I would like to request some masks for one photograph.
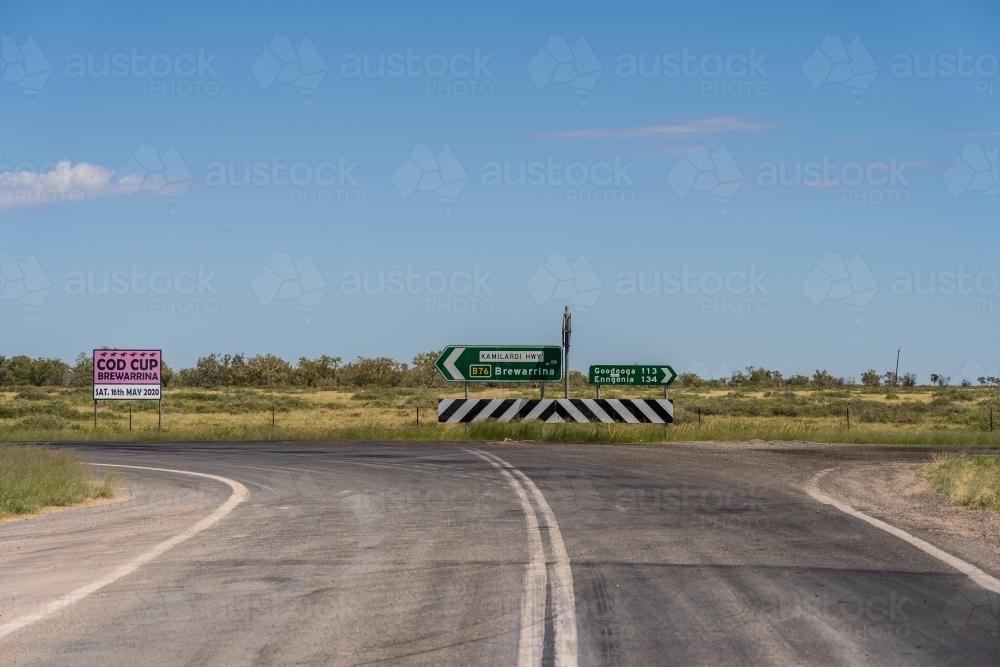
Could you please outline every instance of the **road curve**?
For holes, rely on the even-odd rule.
[[[483,444],[384,444],[317,445],[74,445],[93,462],[195,472],[233,480],[249,489],[249,497],[216,522],[93,593],[0,639],[0,665],[413,665],[580,666],[613,665],[999,665],[997,598],[948,564],[880,529],[812,498],[802,489],[820,471],[850,460],[921,461],[926,453],[897,450],[752,446],[714,449],[703,446],[637,447]],[[0,524],[0,560],[0,619],[0,625],[24,616],[209,517],[233,492],[218,480],[123,468],[134,497],[114,505],[70,510],[27,522]]]

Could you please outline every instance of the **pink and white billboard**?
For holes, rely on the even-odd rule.
[[[94,393],[94,400],[161,400],[161,375],[162,363],[160,350],[116,350],[102,349],[93,351]]]

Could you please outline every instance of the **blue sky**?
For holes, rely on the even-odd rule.
[[[902,346],[902,370],[953,377],[997,374],[1000,309],[996,148],[1000,140],[1000,7],[994,2],[813,6],[773,3],[764,9],[729,3],[415,5],[378,3],[176,3],[138,10],[127,3],[89,3],[88,8],[39,1],[0,6],[4,72],[0,90],[0,239],[4,281],[0,303],[1,353],[71,357],[97,346],[160,347],[169,363],[185,365],[212,351],[273,352],[291,359],[322,354],[409,357],[453,343],[555,343],[563,306],[575,311],[573,367],[615,362],[662,363],[713,375],[753,364],[799,374],[822,368],[846,377],[889,367]]]

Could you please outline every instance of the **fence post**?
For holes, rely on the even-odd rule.
[[[158,429],[162,429],[162,399],[158,399]]]
[[[94,401],[94,428],[96,429],[98,424],[97,421],[97,405],[98,403],[96,399]]]
[[[129,404],[129,430],[132,431],[132,406],[133,405]]]
[[[416,425],[419,426],[419,407],[416,407]]]
[[[847,406],[846,410],[847,426],[848,431],[850,427],[850,417],[849,406]]]
[[[273,403],[272,405],[272,428],[276,427],[275,426],[275,407]]]

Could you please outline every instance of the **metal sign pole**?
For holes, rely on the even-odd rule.
[[[97,426],[97,401],[95,398],[94,403],[94,427],[96,430]]]
[[[464,386],[464,397],[465,399],[469,399],[469,383],[465,381]]]
[[[668,400],[669,396],[668,391],[668,385],[664,385],[663,389],[664,391],[664,400]],[[666,440],[668,430],[668,424],[664,422],[664,436]]]
[[[158,428],[162,430],[162,399],[161,399],[159,400],[158,401]]]
[[[563,314],[562,325],[562,342],[564,350],[564,398],[568,399],[570,397],[569,390],[569,376],[570,372],[569,365],[569,359],[570,341],[572,329],[571,318],[571,314],[568,306],[566,306]]]

